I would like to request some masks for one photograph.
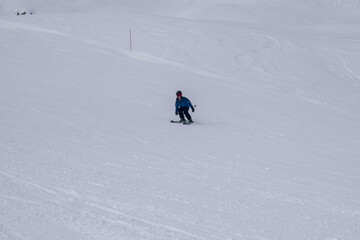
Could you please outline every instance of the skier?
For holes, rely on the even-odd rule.
[[[190,107],[193,113],[195,110],[193,106],[188,98],[182,96],[182,92],[178,90],[176,94],[177,96],[175,104],[175,114],[180,116],[180,122],[184,123],[185,121],[186,123],[184,116],[185,115],[189,122],[189,123],[193,123],[192,119],[188,111]]]

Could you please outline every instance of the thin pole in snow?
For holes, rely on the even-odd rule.
[[[130,50],[132,50],[132,39],[131,28],[129,28],[130,44]]]

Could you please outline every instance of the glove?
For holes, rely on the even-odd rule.
[[[175,115],[178,115],[180,113],[177,111],[175,111]]]
[[[192,112],[196,111],[195,110],[195,108],[192,108]]]

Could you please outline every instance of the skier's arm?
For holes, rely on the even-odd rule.
[[[192,110],[193,113],[195,110],[195,109],[192,104],[190,100],[188,99],[187,98],[188,102],[188,103],[190,107]]]
[[[178,115],[178,105],[176,100],[175,103],[175,114]]]

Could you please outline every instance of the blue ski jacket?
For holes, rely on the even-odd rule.
[[[190,107],[191,109],[195,109],[194,108],[189,99],[185,97],[181,97],[180,101],[177,97],[175,103],[175,111],[177,112],[180,107],[188,107],[188,108]]]

